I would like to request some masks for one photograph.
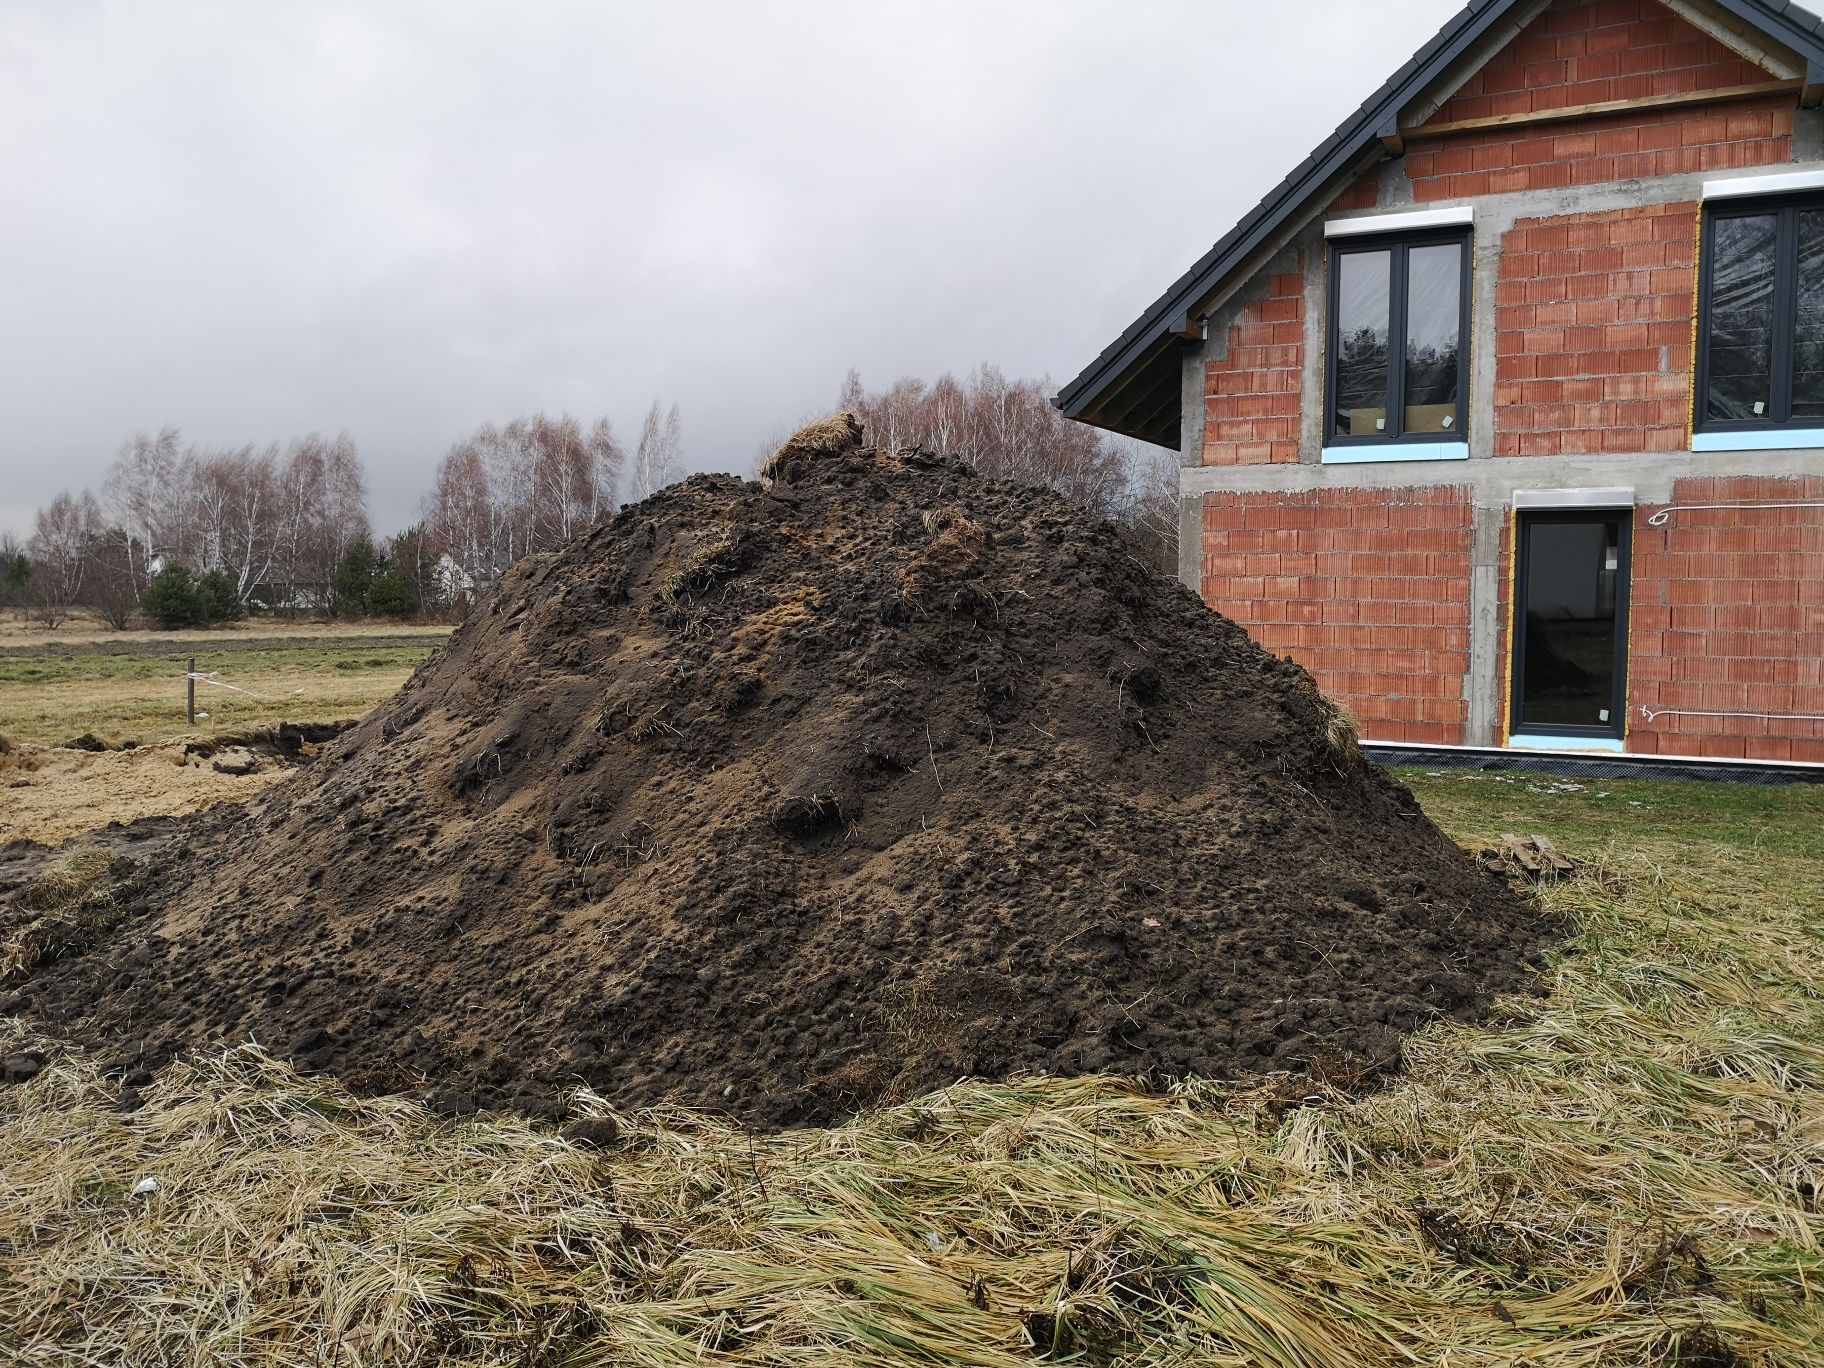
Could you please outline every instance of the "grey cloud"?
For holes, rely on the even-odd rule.
[[[1450,0],[1262,6],[1229,2],[567,5],[28,3],[0,10],[0,403],[0,518],[11,526],[60,487],[95,481],[132,431],[176,423],[192,441],[237,443],[348,429],[362,445],[381,529],[409,520],[438,456],[464,430],[539,408],[609,415],[629,438],[652,397],[680,402],[693,466],[744,469],[767,434],[829,404],[848,365],[874,382],[994,361],[1010,373],[1068,378],[1445,19]]]

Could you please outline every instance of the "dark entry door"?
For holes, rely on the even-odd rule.
[[[1516,646],[1512,731],[1537,734],[1613,738],[1622,736],[1624,717],[1630,512],[1626,510],[1554,511],[1522,513],[1519,518],[1515,618]]]

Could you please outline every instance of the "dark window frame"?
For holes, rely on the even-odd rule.
[[[1514,565],[1508,731],[1509,736],[1554,736],[1624,740],[1626,731],[1627,670],[1629,651],[1629,612],[1631,605],[1631,549],[1634,514],[1632,508],[1541,508],[1516,512]],[[1615,638],[1610,723],[1584,727],[1566,724],[1528,724],[1523,721],[1526,643],[1525,598],[1531,554],[1530,528],[1537,523],[1596,523],[1614,520],[1618,525],[1618,563],[1616,573]]]
[[[1824,210],[1824,193],[1733,198],[1704,204],[1697,295],[1697,350],[1692,419],[1694,433],[1713,433],[1824,429],[1824,417],[1795,418],[1791,415],[1796,338],[1798,241],[1797,222],[1799,212]],[[1710,398],[1711,300],[1717,220],[1726,218],[1771,216],[1776,217],[1773,337],[1770,362],[1769,415],[1763,418],[1717,419],[1709,417]]]
[[[1324,393],[1324,444],[1328,447],[1450,443],[1468,442],[1473,231],[1468,225],[1402,232],[1370,233],[1329,240]],[[1403,431],[1405,412],[1407,283],[1409,254],[1412,248],[1455,243],[1460,249],[1458,376],[1456,410],[1451,430],[1409,433]],[[1339,431],[1336,405],[1341,261],[1344,255],[1390,250],[1387,414],[1389,432],[1358,435]]]

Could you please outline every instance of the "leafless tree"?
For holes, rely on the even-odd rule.
[[[314,433],[292,443],[274,467],[276,523],[272,596],[276,605],[291,609],[306,607],[329,611],[334,603],[331,578],[349,548],[369,534],[364,470],[352,439],[344,433],[332,441]]]
[[[868,391],[856,370],[848,372],[839,401],[863,420],[870,442],[893,448],[918,446],[966,460],[988,477],[1048,486],[1090,510],[1120,520],[1137,552],[1150,562],[1170,571],[1175,554],[1177,505],[1175,461],[1164,449],[1121,438],[1066,419],[1048,402],[1051,386],[1047,380],[1010,380],[996,367],[984,365],[960,382],[948,373],[931,383],[904,376],[882,391]]]
[[[148,556],[145,546],[130,532],[120,525],[110,525],[101,529],[88,545],[82,588],[82,602],[96,611],[113,630],[126,630],[138,608],[148,577]]]
[[[607,418],[587,429],[568,413],[552,418],[541,413],[515,420],[500,428],[488,424],[455,444],[439,464],[435,484],[425,503],[424,553],[435,558],[448,555],[459,570],[477,585],[490,583],[522,555],[561,544],[612,513],[624,457]]]
[[[486,466],[477,437],[458,442],[439,464],[433,490],[427,500],[425,526],[435,546],[454,561],[458,568],[478,582],[491,577],[495,561],[494,518]]]
[[[260,598],[276,604],[325,608],[331,603],[330,580],[346,549],[368,533],[365,478],[356,446],[346,434],[331,440],[312,434],[281,449],[183,447],[178,430],[168,426],[155,434],[139,433],[121,449],[103,485],[111,536],[119,536],[123,555],[111,561],[111,583],[131,592],[135,606],[149,577],[150,563],[160,556],[199,571],[222,570],[244,604]]]
[[[509,424],[506,433],[516,448],[523,450],[530,473],[529,542],[534,547],[561,545],[612,510],[622,453],[605,418],[586,434],[578,420],[565,413],[554,420],[541,414]]]
[[[1135,443],[1129,470],[1129,490],[1117,518],[1137,556],[1167,575],[1176,577],[1180,502],[1178,453],[1149,444]]]
[[[32,569],[29,585],[33,605],[39,620],[52,629],[63,623],[82,593],[84,575],[92,547],[102,533],[102,515],[96,498],[85,490],[77,497],[64,490],[37,512],[33,536],[27,546]]]
[[[221,536],[221,567],[230,575],[238,601],[248,603],[257,588],[270,582],[279,547],[278,448],[274,446],[258,453],[246,448],[221,463],[218,470],[227,490]]]
[[[139,433],[121,448],[103,483],[102,495],[108,515],[124,535],[129,559],[126,568],[130,582],[144,583],[150,568],[137,555],[151,556],[173,545],[185,500],[181,477],[184,467],[177,428],[167,426],[154,435]]]
[[[660,402],[655,400],[646,415],[630,471],[630,502],[640,502],[659,490],[683,478],[684,471],[679,407],[674,403],[662,417]]]
[[[854,370],[843,383],[842,402],[862,419],[872,441],[895,448],[920,446],[966,460],[988,477],[1049,486],[1096,512],[1109,513],[1120,503],[1127,485],[1128,451],[1109,435],[1065,419],[1049,404],[1049,384],[1041,380],[1008,380],[998,368],[985,365],[961,382],[947,374],[931,384],[912,378],[902,378],[883,391],[868,392]]]
[[[30,569],[25,540],[12,532],[0,532],[0,608],[12,608],[24,613],[27,601],[27,587],[29,583]]]

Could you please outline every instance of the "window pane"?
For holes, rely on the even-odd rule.
[[[1339,297],[1336,302],[1338,349],[1336,369],[1335,426],[1339,434],[1358,436],[1384,435],[1386,430],[1388,378],[1388,342],[1390,303],[1391,252],[1384,250],[1346,253],[1339,257]]]
[[[1769,215],[1715,218],[1712,222],[1713,250],[1709,305],[1709,390],[1706,412],[1711,419],[1747,420],[1772,418],[1769,410],[1775,258],[1775,217]]]
[[[1522,725],[1610,727],[1620,730],[1613,708],[1617,625],[1616,603],[1619,574],[1619,521],[1579,521],[1563,523],[1533,522],[1527,526],[1527,573],[1521,589],[1524,618],[1524,672],[1520,713]]]
[[[1798,248],[1792,417],[1808,419],[1824,418],[1824,211],[1810,210],[1798,213]]]
[[[1411,248],[1408,257],[1404,431],[1409,432],[1445,432],[1455,428],[1460,375],[1459,358],[1463,248],[1455,242]]]

